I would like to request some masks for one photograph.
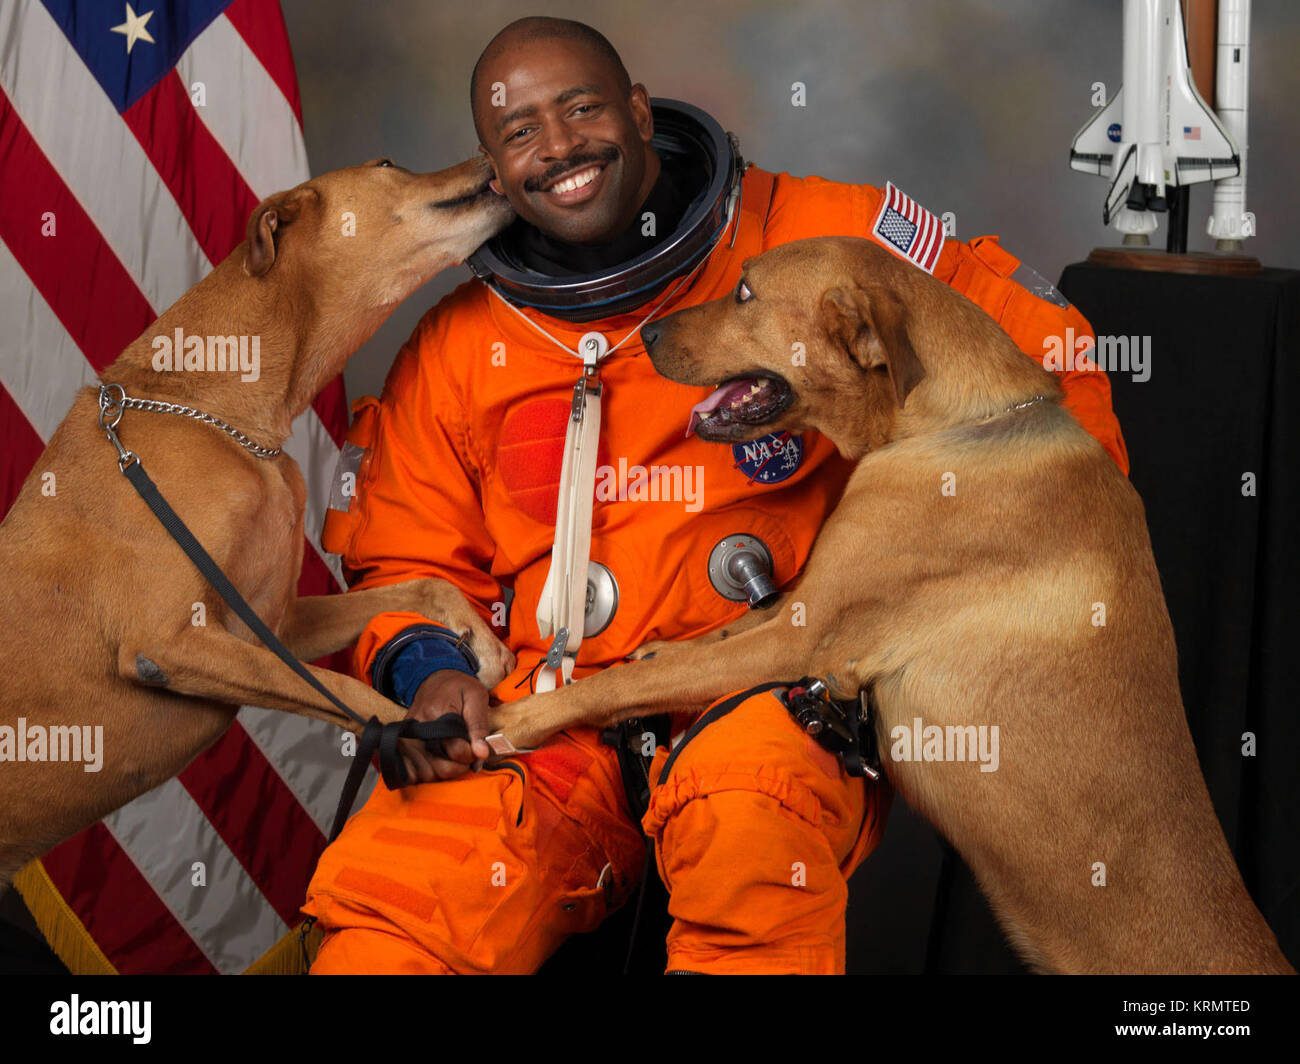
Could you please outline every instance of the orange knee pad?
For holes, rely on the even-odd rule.
[[[844,971],[844,921],[848,876],[880,841],[891,798],[888,786],[848,776],[839,760],[802,732],[776,696],[768,692],[748,696],[686,740],[670,763],[668,751],[661,748],[650,771],[655,786],[643,826],[655,843],[659,871],[670,892],[669,968],[720,973],[832,973]]]
[[[316,917],[325,937],[312,972],[389,973],[393,972],[526,973],[537,969],[569,934],[592,930],[630,894],[643,864],[644,841],[624,810],[621,781],[612,751],[599,748],[594,733],[584,742],[564,734],[538,754],[453,780],[390,791],[381,784],[323,855],[310,885],[304,912]]]

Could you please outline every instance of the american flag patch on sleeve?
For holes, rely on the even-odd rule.
[[[908,261],[930,273],[934,272],[944,241],[943,224],[937,216],[922,207],[895,186],[889,181],[885,188],[880,209],[870,229],[869,235]]]

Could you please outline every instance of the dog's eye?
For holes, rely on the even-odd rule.
[[[738,285],[736,291],[736,299],[737,303],[743,303],[748,301],[753,298],[753,293],[742,279]]]
[[[376,161],[375,166],[378,167],[393,167],[394,165],[391,159],[385,158]]]

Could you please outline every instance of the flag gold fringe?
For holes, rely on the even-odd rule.
[[[36,859],[15,874],[13,883],[49,946],[73,975],[107,975],[118,974],[89,932],[53,884],[42,863]]]
[[[50,948],[73,975],[113,975],[118,973],[53,883],[41,862],[36,859],[14,875],[13,883]],[[314,959],[323,937],[322,931],[315,927],[308,933],[306,942],[308,957],[304,960],[299,926],[293,928],[244,972],[248,975],[300,975],[306,973],[308,964]]]
[[[274,946],[245,971],[245,975],[306,975],[308,964],[314,960],[324,935],[315,925],[306,937],[307,957],[304,961],[302,945],[300,941],[301,924],[291,930]]]

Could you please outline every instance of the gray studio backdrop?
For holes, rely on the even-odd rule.
[[[307,147],[314,172],[387,155],[416,170],[436,170],[470,156],[477,148],[468,107],[468,81],[474,60],[496,30],[527,14],[549,14],[587,20],[612,40],[633,76],[655,95],[681,98],[702,107],[739,136],[745,157],[771,170],[879,185],[890,179],[933,211],[955,213],[958,237],[1000,233],[1004,245],[1051,280],[1094,247],[1119,243],[1100,220],[1105,181],[1068,170],[1069,141],[1091,112],[1092,84],[1101,80],[1112,94],[1120,77],[1121,0],[819,0],[815,2],[656,0],[601,4],[566,2],[533,5],[505,0],[282,0],[301,84]],[[1254,0],[1249,202],[1262,234],[1247,245],[1268,266],[1300,266],[1294,172],[1300,169],[1297,112],[1300,96],[1300,1]],[[933,833],[899,800],[881,847],[854,880],[848,918],[850,972],[923,971],[942,854]],[[410,298],[347,367],[348,395],[378,393],[392,359],[424,311],[470,274],[464,266],[447,272]],[[1203,230],[1211,195],[1203,186],[1192,191],[1191,249],[1210,250]],[[791,106],[793,82],[806,84],[807,107]],[[978,919],[978,913],[954,913],[953,920]]]
[[[652,0],[606,3],[522,3],[509,0],[282,0],[302,93],[306,142],[313,173],[385,155],[414,170],[437,170],[471,155],[477,148],[467,101],[471,65],[494,32],[519,16],[542,14],[586,20],[618,48],[631,75],[654,95],[683,99],[702,107],[739,136],[745,157],[768,169],[878,185],[890,179],[936,213],[954,211],[959,238],[998,232],[1004,246],[1052,280],[1095,246],[1119,243],[1100,220],[1105,181],[1068,170],[1070,139],[1091,112],[1091,85],[1102,80],[1111,94],[1121,79],[1121,0],[822,0],[811,2]],[[1256,214],[1260,233],[1247,247],[1267,265],[1300,267],[1296,174],[1300,167],[1300,4],[1294,0],[1254,0],[1248,205]],[[350,363],[346,376],[349,398],[379,391],[393,357],[425,310],[470,274],[459,266],[413,295]],[[1193,192],[1189,249],[1210,250],[1204,226],[1211,202],[1207,185]],[[791,106],[792,83],[806,84],[806,107]]]

